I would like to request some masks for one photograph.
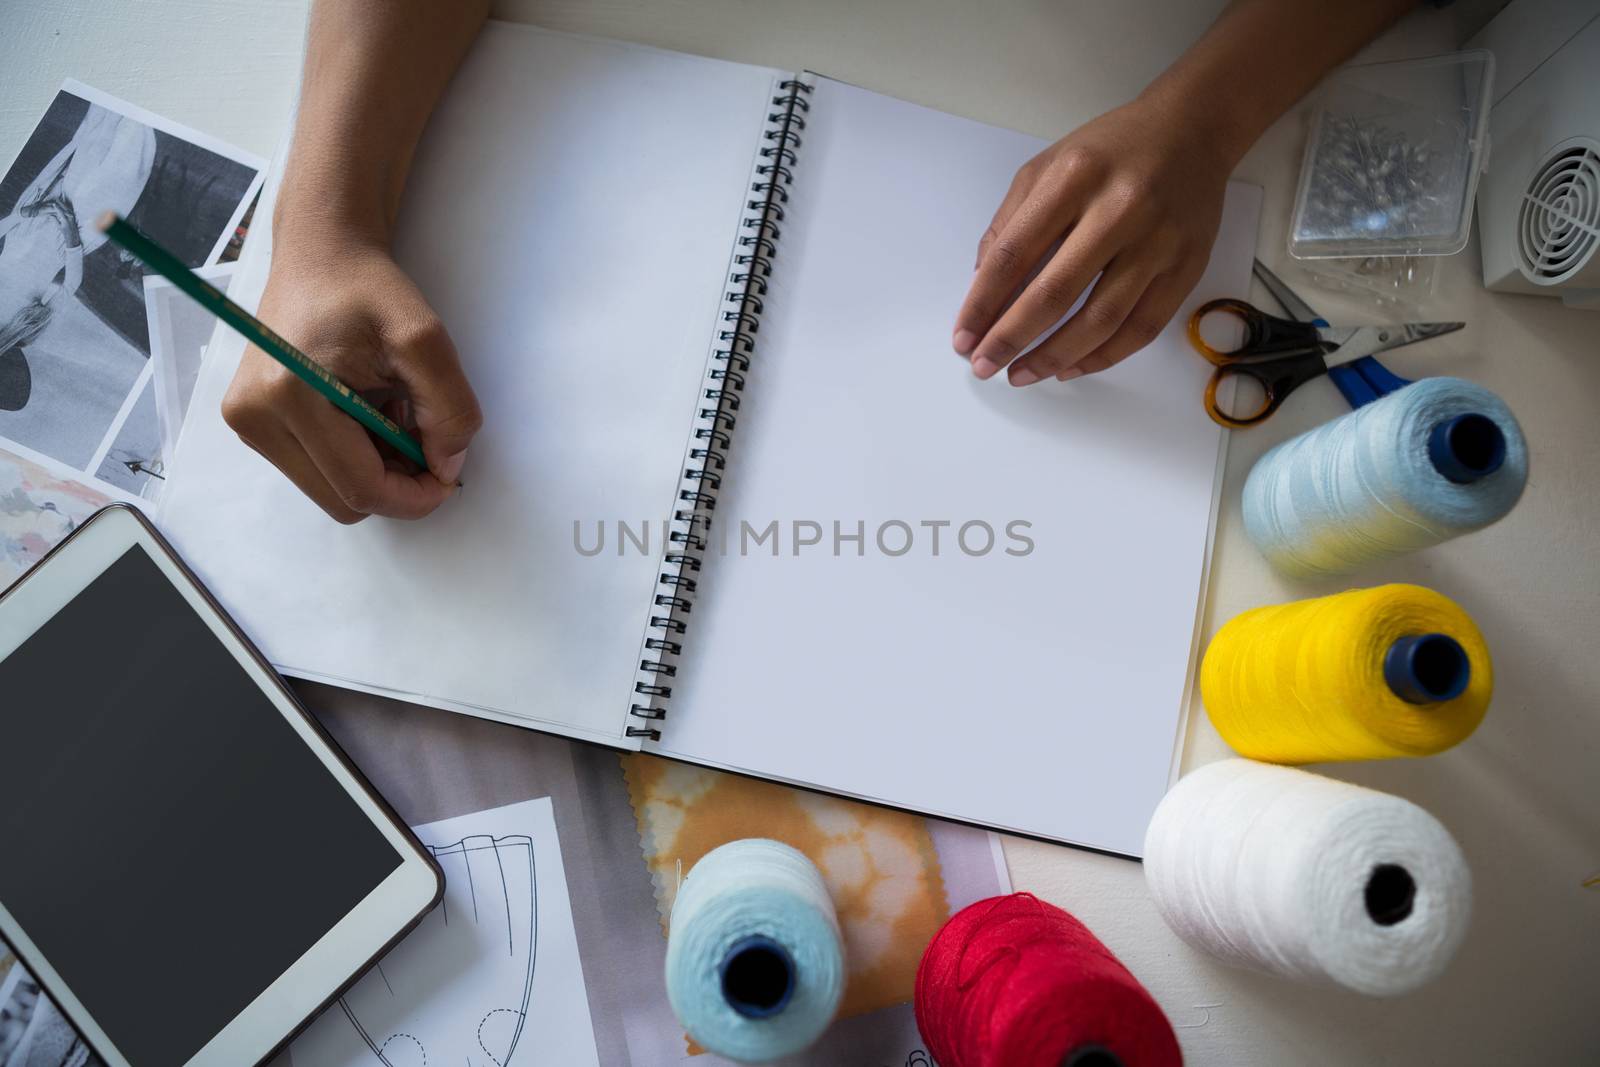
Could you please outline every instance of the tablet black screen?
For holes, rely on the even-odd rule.
[[[171,1064],[186,1061],[401,863],[401,858],[142,549],[135,545],[0,665],[0,900],[116,1045],[136,1064]]]

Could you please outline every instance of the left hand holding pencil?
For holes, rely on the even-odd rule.
[[[412,282],[384,249],[342,233],[312,236],[279,233],[271,273],[259,308],[260,318],[353,389],[364,394],[398,422],[414,426],[432,473],[420,470],[387,447],[279,363],[254,347],[248,348],[223,402],[223,417],[247,444],[270,461],[336,521],[350,525],[370,515],[417,519],[431,513],[450,495],[460,474],[468,445],[483,422],[479,405],[442,323]]]

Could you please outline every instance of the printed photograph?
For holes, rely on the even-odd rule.
[[[88,1047],[27,970],[0,950],[0,1067],[101,1067],[103,1062]]]
[[[165,460],[173,455],[195,386],[206,349],[219,324],[217,318],[163,277],[148,274],[143,281],[151,349],[153,414],[142,398],[135,404],[106,457],[113,465],[110,473],[101,470],[100,478],[153,500],[165,483]],[[237,266],[226,261],[217,265],[198,269],[196,274],[225,292]]]
[[[259,191],[252,199],[239,222],[234,228],[218,259],[219,264],[231,264],[236,262],[242,253],[244,242],[254,217],[255,211],[259,203]]]
[[[106,463],[137,389],[145,387],[151,349],[143,289],[144,268],[96,230],[95,221],[107,211],[116,211],[192,268],[215,262],[238,232],[246,202],[255,194],[260,162],[71,82],[55,98],[0,184],[0,436],[90,474]],[[137,461],[141,440],[122,442],[120,462]]]
[[[99,465],[92,473],[98,478],[128,492],[154,499],[164,478],[164,462],[153,380],[147,380],[111,441]]]

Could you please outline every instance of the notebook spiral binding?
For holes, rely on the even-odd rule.
[[[813,86],[797,77],[778,81],[762,136],[745,211],[739,227],[716,338],[701,385],[691,441],[676,496],[637,676],[629,715],[644,722],[627,726],[626,736],[660,740],[659,722],[665,718],[694,601],[718,496],[761,321],[803,137]]]

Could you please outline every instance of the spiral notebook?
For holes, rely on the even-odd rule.
[[[1023,390],[977,381],[950,348],[951,321],[970,279],[975,245],[1017,167],[1042,147],[1040,140],[916,106],[830,79],[490,23],[427,128],[405,196],[395,253],[445,320],[485,409],[485,427],[469,452],[464,489],[428,520],[336,526],[230,432],[217,412],[243,343],[219,331],[202,374],[158,518],[199,573],[284,672],[629,749],[636,748],[965,821],[1135,855],[1178,751],[1215,506],[1222,435],[1200,408],[1206,370],[1174,329],[1111,374]],[[1247,291],[1259,191],[1233,186],[1211,266],[1192,301]],[[258,300],[270,258],[270,234],[257,224],[232,290],[247,306]]]

